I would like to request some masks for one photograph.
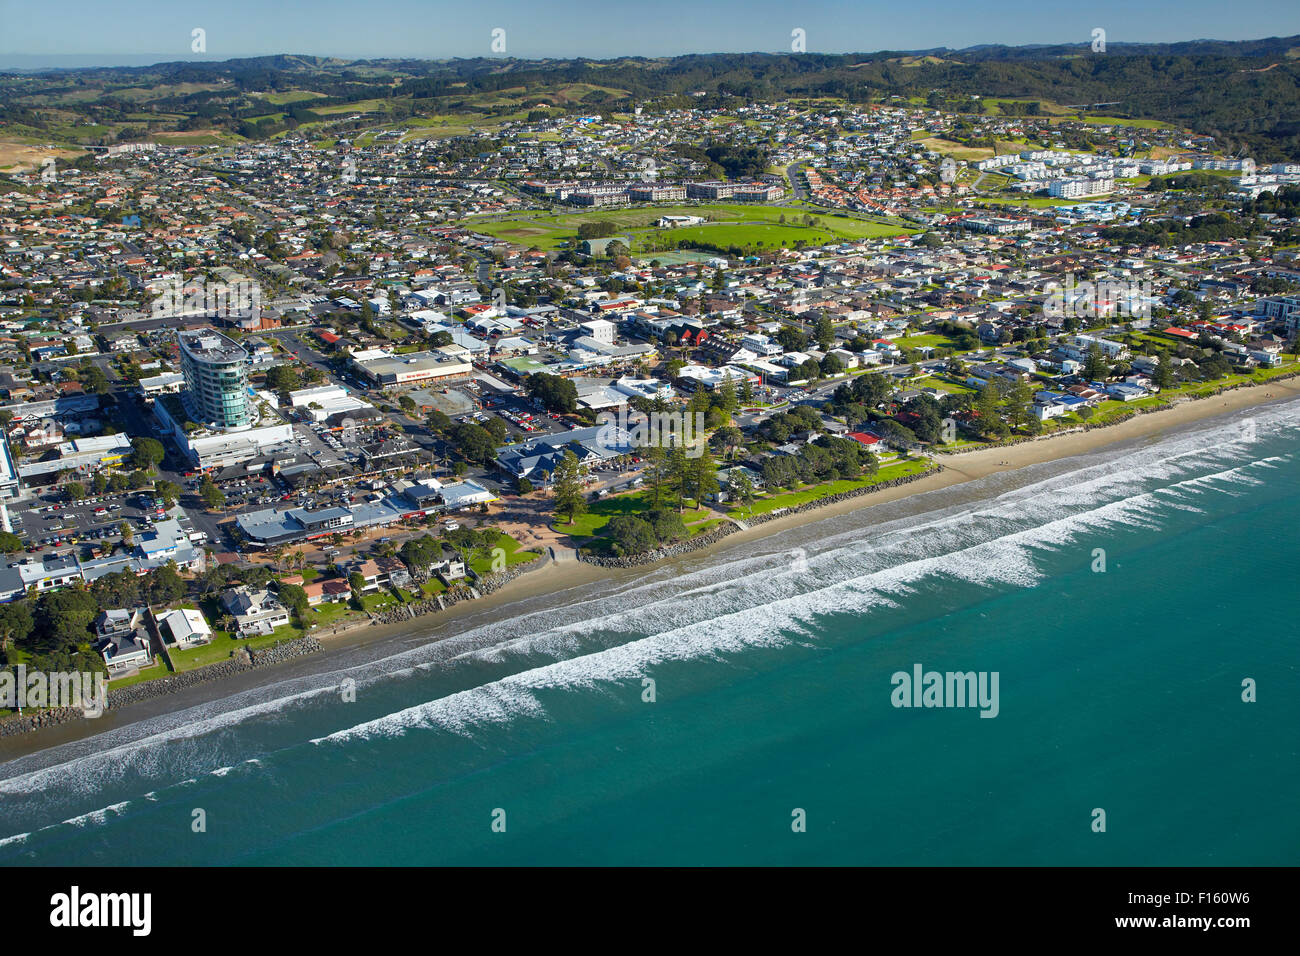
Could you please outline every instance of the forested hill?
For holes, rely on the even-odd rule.
[[[1017,47],[987,46],[958,50],[886,51],[870,54],[715,54],[662,58],[581,59],[529,61],[503,58],[430,61],[400,59],[356,61],[285,55],[216,62],[177,62],[144,67],[0,74],[0,124],[26,132],[66,125],[69,114],[109,126],[118,118],[154,112],[178,129],[216,129],[256,139],[268,95],[285,95],[281,125],[307,121],[320,108],[381,100],[392,117],[454,112],[492,112],[491,94],[526,88],[529,101],[567,110],[617,111],[634,104],[650,110],[682,105],[731,106],[740,103],[829,96],[855,103],[885,102],[895,95],[952,108],[979,110],[979,98],[1027,98],[1083,109],[1102,103],[1104,115],[1166,121],[1215,137],[1225,151],[1245,150],[1261,161],[1300,158],[1300,36],[1237,42],[1201,41],[1163,45],[1110,43],[1105,53],[1094,53],[1087,44]],[[309,100],[293,101],[291,93],[310,90]]]

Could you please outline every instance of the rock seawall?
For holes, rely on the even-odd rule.
[[[258,650],[241,647],[231,658],[191,670],[108,691],[107,709],[118,708],[168,695],[195,686],[314,653],[324,648],[315,637],[303,637]],[[21,715],[12,715],[0,720],[0,738],[73,721],[89,719],[79,708],[57,708]]]
[[[372,624],[392,624],[439,612],[468,600],[473,600],[494,592],[521,575],[545,566],[549,561],[549,555],[543,551],[539,557],[529,562],[510,566],[502,570],[482,575],[470,570],[469,574],[473,577],[473,586],[462,586],[435,596],[388,608],[372,615]]]
[[[0,738],[15,736],[72,721],[87,719],[79,708],[64,707],[37,711],[32,713],[10,715],[0,720]]]

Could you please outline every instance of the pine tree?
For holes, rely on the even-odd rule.
[[[583,469],[575,455],[567,450],[555,470],[553,487],[555,503],[555,512],[557,516],[567,516],[569,525],[574,523],[576,517],[586,512],[587,506],[582,483]]]

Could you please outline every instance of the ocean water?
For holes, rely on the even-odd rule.
[[[1300,562],[1300,404],[1270,406],[1175,434],[823,519],[790,532],[522,604],[508,621],[472,621],[437,643],[411,642],[379,656],[112,731],[0,766],[0,862],[11,864],[545,864],[1242,865],[1299,863],[1300,707],[1295,578]],[[891,676],[919,664],[927,670],[998,673],[998,716],[967,707],[895,708]],[[1105,810],[1105,832],[1093,832],[1094,810]],[[1255,682],[1257,700],[1242,701],[1245,679]]]

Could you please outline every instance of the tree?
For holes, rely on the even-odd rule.
[[[108,391],[109,385],[108,380],[102,369],[94,365],[92,365],[80,374],[80,380],[84,390],[96,394],[103,394]]]
[[[653,444],[648,447],[645,454],[646,466],[644,473],[644,478],[647,486],[651,493],[651,501],[654,506],[658,506],[667,478],[667,458],[665,450],[661,445]]]
[[[822,351],[827,351],[834,346],[835,338],[833,323],[824,312],[814,325],[813,335]]]
[[[733,457],[736,450],[744,442],[744,433],[738,428],[732,425],[724,425],[715,431],[712,436],[711,441],[723,451],[725,457]]]
[[[0,531],[0,552],[10,554],[18,552],[23,550],[23,544],[20,537],[10,532]]]
[[[281,603],[294,614],[300,625],[303,617],[309,608],[309,602],[306,592],[301,586],[283,583],[279,585],[278,593]]]
[[[555,512],[557,516],[566,516],[571,526],[577,517],[587,511],[587,503],[583,493],[583,468],[572,451],[566,450],[563,457],[555,469],[553,488],[555,503]]]
[[[36,649],[42,651],[56,651],[62,649],[74,649],[90,640],[89,627],[100,612],[99,603],[89,591],[77,589],[65,589],[44,593],[37,603],[34,616]]]
[[[695,499],[698,505],[702,505],[705,498],[718,492],[720,488],[717,478],[717,466],[707,445],[701,441],[699,455],[689,460],[690,480],[693,486]]]
[[[547,410],[553,413],[573,413],[577,408],[577,390],[574,381],[558,376],[540,372],[531,374],[525,380],[525,387],[530,398],[540,401]]]
[[[79,501],[85,498],[86,494],[86,488],[79,482],[74,481],[67,484],[64,488],[65,495],[69,501]]]
[[[748,474],[744,472],[737,472],[732,477],[729,483],[729,489],[732,496],[749,511],[752,505],[755,496],[753,483]]]
[[[0,649],[7,653],[11,646],[23,644],[28,638],[34,627],[33,617],[28,603],[23,600],[0,605]]]
[[[534,489],[532,483],[526,478],[520,477],[517,482],[518,488],[518,493],[521,495],[526,495],[531,494]]]
[[[612,539],[615,552],[620,555],[639,554],[653,550],[659,542],[651,523],[635,515],[617,515],[610,520],[607,531]]]
[[[682,518],[677,512],[666,508],[650,509],[647,514],[647,518],[659,543],[670,543],[686,539],[689,535]]]
[[[131,607],[141,603],[143,579],[131,571],[111,572],[95,579],[90,586],[91,592],[103,607]]]
[[[1033,399],[1033,389],[1026,381],[1017,381],[1008,392],[1006,403],[1007,412],[1012,423],[1017,427],[1025,425],[1030,421],[1030,411]]]
[[[667,450],[667,469],[670,486],[676,492],[678,501],[677,506],[679,514],[684,511],[685,501],[691,482],[692,471],[684,448],[679,444],[675,444]]]
[[[482,426],[469,422],[456,425],[453,430],[451,439],[457,450],[467,460],[488,464],[496,458],[496,446],[489,432]]]
[[[1166,355],[1160,358],[1153,372],[1152,377],[1153,384],[1162,389],[1166,389],[1173,385],[1173,371],[1171,363]]]
[[[499,445],[504,443],[508,437],[508,430],[504,421],[498,417],[493,416],[481,425],[489,434],[494,444]]]
[[[186,593],[186,585],[180,574],[175,561],[169,561],[163,566],[155,569],[147,575],[144,587],[148,600],[154,604],[167,604],[179,599]]]
[[[128,460],[131,467],[137,470],[147,471],[161,464],[165,456],[165,449],[162,443],[154,439],[146,437],[138,437],[131,440],[133,450]]]
[[[1109,375],[1109,367],[1100,346],[1094,341],[1089,348],[1086,354],[1083,369],[1085,377],[1091,381],[1104,381]]]
[[[730,371],[724,373],[723,380],[717,389],[717,406],[725,412],[728,416],[736,410],[737,404],[736,391]]]
[[[980,427],[983,434],[988,434],[995,430],[997,425],[1000,421],[999,411],[1001,403],[1001,394],[996,384],[991,379],[982,388],[976,400],[975,406],[980,418]]]
[[[126,521],[122,521],[118,528],[122,538],[123,544],[129,548],[132,544],[133,540],[133,530],[131,525]]]
[[[215,484],[209,476],[205,476],[199,490],[199,497],[204,506],[210,510],[218,510],[224,507],[226,500],[226,496]]]
[[[175,506],[182,491],[181,487],[175,483],[164,479],[160,479],[154,482],[154,492],[156,497],[164,507],[169,509]]]
[[[452,426],[452,420],[446,414],[436,409],[430,411],[426,417],[425,425],[431,432],[437,434],[443,434]]]

